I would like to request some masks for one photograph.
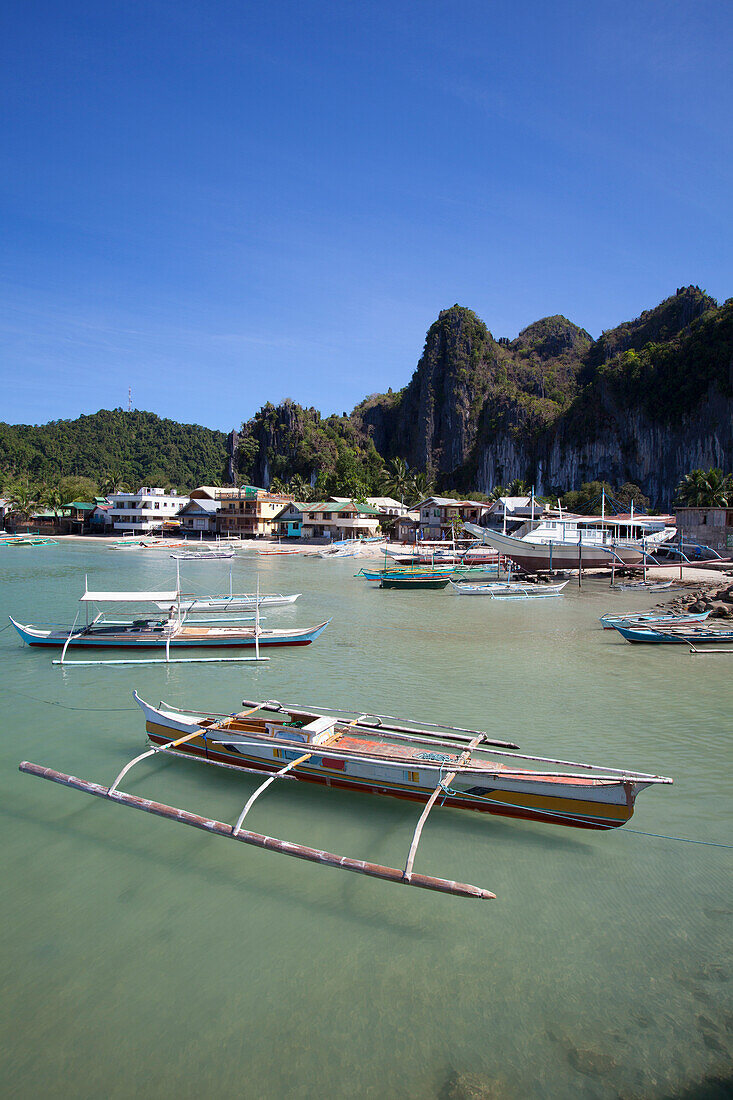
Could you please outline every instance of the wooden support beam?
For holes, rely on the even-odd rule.
[[[107,799],[214,834],[296,858],[396,883],[459,896],[484,900],[495,899],[496,894],[476,886],[430,876],[414,874],[407,880],[401,870],[351,858],[243,830],[236,834],[229,824],[197,815],[184,810],[117,791],[112,793],[104,786],[28,762],[24,760],[19,766],[20,771],[99,797]]]
[[[403,875],[408,884],[412,877],[412,869],[422,831],[428,816],[441,792],[455,780],[458,768],[467,762],[473,750],[484,738],[480,736],[475,738],[461,755],[455,765],[456,769],[444,777],[432,793],[415,828]]]

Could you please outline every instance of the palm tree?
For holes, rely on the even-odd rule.
[[[684,476],[677,487],[677,500],[679,504],[694,507],[726,507],[733,502],[733,474],[724,475],[721,468],[711,468],[707,470],[697,468]]]
[[[429,473],[420,471],[414,474],[411,479],[408,496],[413,505],[425,499],[433,494],[435,490],[435,485],[433,477]]]
[[[498,500],[502,497],[508,495],[508,492],[505,486],[499,485],[493,487],[487,499],[490,504]]]
[[[399,498],[400,503],[404,503],[404,499],[409,493],[412,487],[412,478],[408,465],[402,457],[396,457],[389,463],[382,483],[382,487],[386,494]]]
[[[36,494],[27,483],[25,485],[18,483],[10,489],[9,494],[12,500],[14,506],[13,511],[22,518],[28,520],[37,503]]]

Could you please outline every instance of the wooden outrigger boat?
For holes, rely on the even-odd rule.
[[[72,627],[39,627],[20,623],[11,617],[10,621],[27,645],[62,648],[61,660],[53,663],[63,664],[69,647],[108,648],[161,648],[165,650],[165,661],[170,662],[170,649],[193,648],[216,649],[244,648],[255,649],[256,658],[186,658],[187,661],[260,659],[260,649],[264,646],[304,646],[312,643],[330,623],[330,619],[311,628],[265,629],[260,627],[259,602],[255,606],[255,624],[246,626],[231,626],[232,618],[223,623],[214,620],[212,625],[187,618],[189,612],[182,609],[180,588],[167,592],[90,592],[85,584],[85,590],[80,599],[86,610],[86,622],[77,628],[78,612]],[[137,619],[109,620],[101,610],[90,621],[89,607],[93,605],[124,604],[164,604],[170,608],[167,616],[144,614]],[[111,661],[74,663],[124,664],[130,661]]]
[[[618,624],[625,626],[649,626],[662,628],[680,625],[691,625],[706,620],[710,614],[710,610],[697,613],[665,613],[659,610],[654,610],[646,612],[630,613],[620,615],[616,614],[608,614],[599,618],[602,628],[611,630]]]
[[[496,897],[492,892],[472,885],[415,873],[413,867],[424,824],[435,804],[588,829],[609,829],[623,825],[632,816],[637,795],[650,785],[672,783],[670,778],[515,753],[513,743],[493,740],[487,733],[431,723],[404,725],[392,717],[341,711],[326,715],[319,709],[243,700],[245,711],[228,715],[185,711],[167,705],[152,706],[134,694],[144,714],[150,749],[130,761],[108,787],[25,761],[19,765],[23,772],[235,840],[283,854],[401,884],[486,900]],[[256,800],[279,778],[289,778],[349,790],[397,797],[423,804],[403,869],[381,866],[248,831],[242,826]],[[134,765],[157,754],[176,756],[266,777],[248,799],[234,826],[123,792],[118,786]],[[530,761],[552,766],[544,772],[515,762]]]
[[[169,555],[173,558],[180,561],[198,561],[207,560],[230,559],[236,557],[236,552],[234,548],[230,546],[207,549],[201,549],[190,551],[185,550]]]
[[[266,608],[293,604],[300,597],[301,593],[290,594],[274,593],[264,593],[260,595],[253,593],[226,593],[181,599],[181,610],[194,613],[223,613],[241,611],[254,611],[257,607]],[[169,611],[172,605],[162,601],[156,601],[156,605],[159,609]]]
[[[647,591],[652,592],[665,590],[671,588],[674,580],[658,581],[641,580],[639,581],[624,583],[612,583],[611,588],[618,591]]]
[[[385,589],[397,589],[401,590],[424,589],[436,590],[445,588],[451,582],[449,577],[433,576],[408,575],[398,576],[394,575],[381,578],[379,587]]]
[[[613,627],[628,642],[635,644],[639,643],[662,644],[687,644],[694,652],[698,645],[722,644],[733,645],[733,627],[720,625],[716,627],[709,623],[664,625],[613,623]]]
[[[461,595],[482,596],[487,596],[494,599],[523,599],[552,597],[559,596],[569,582],[565,581],[554,585],[546,585],[535,583],[507,582],[495,582],[484,584],[456,583],[451,578],[450,583],[454,592]]]

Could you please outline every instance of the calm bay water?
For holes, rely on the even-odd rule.
[[[311,648],[276,652],[263,664],[58,669],[46,652],[25,648],[11,628],[0,634],[4,712],[2,751],[2,1094],[16,1097],[458,1097],[479,1086],[492,1098],[693,1097],[706,1076],[732,1074],[731,849],[731,803],[733,662],[726,656],[693,657],[683,648],[629,647],[596,623],[602,611],[647,606],[649,597],[609,593],[607,583],[587,582],[558,600],[512,603],[460,598],[445,592],[384,592],[353,578],[356,562],[242,557],[234,565],[235,588],[254,588],[258,566],[263,591],[304,592],[295,607],[269,611],[266,625],[311,625],[333,615],[333,623]],[[424,832],[415,869],[488,887],[499,899],[487,904],[404,889],[246,848],[18,774],[17,762],[27,759],[105,783],[144,746],[144,728],[132,689],[150,700],[228,712],[247,697],[356,708],[487,729],[531,752],[671,775],[676,785],[643,792],[630,828],[711,842],[695,845],[621,830],[597,834],[443,809],[434,811]],[[259,800],[249,823],[257,831],[389,865],[403,865],[419,809],[409,804],[282,782]],[[26,621],[72,621],[87,571],[90,588],[172,588],[173,564],[165,553],[118,554],[79,544],[35,549],[0,549],[0,611]],[[233,822],[257,780],[180,761],[159,759],[136,767],[124,789]],[[183,585],[204,593],[228,585],[228,563],[188,564]]]

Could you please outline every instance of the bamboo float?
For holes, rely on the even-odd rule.
[[[20,771],[71,788],[197,828],[203,831],[296,858],[396,883],[459,896],[484,900],[496,899],[496,894],[476,886],[432,876],[413,874],[408,882],[401,870],[327,852],[245,830],[236,833],[231,825],[174,807],[117,791],[112,792],[102,785],[47,768],[24,760],[19,766]]]
[[[220,657],[180,658],[137,658],[121,659],[81,660],[77,659],[64,661],[53,659],[52,664],[57,665],[63,664],[66,669],[70,666],[92,666],[105,665],[114,666],[139,664],[144,665],[157,664],[190,663],[235,662],[241,663],[263,661],[270,661],[269,657],[233,656],[224,656]]]

